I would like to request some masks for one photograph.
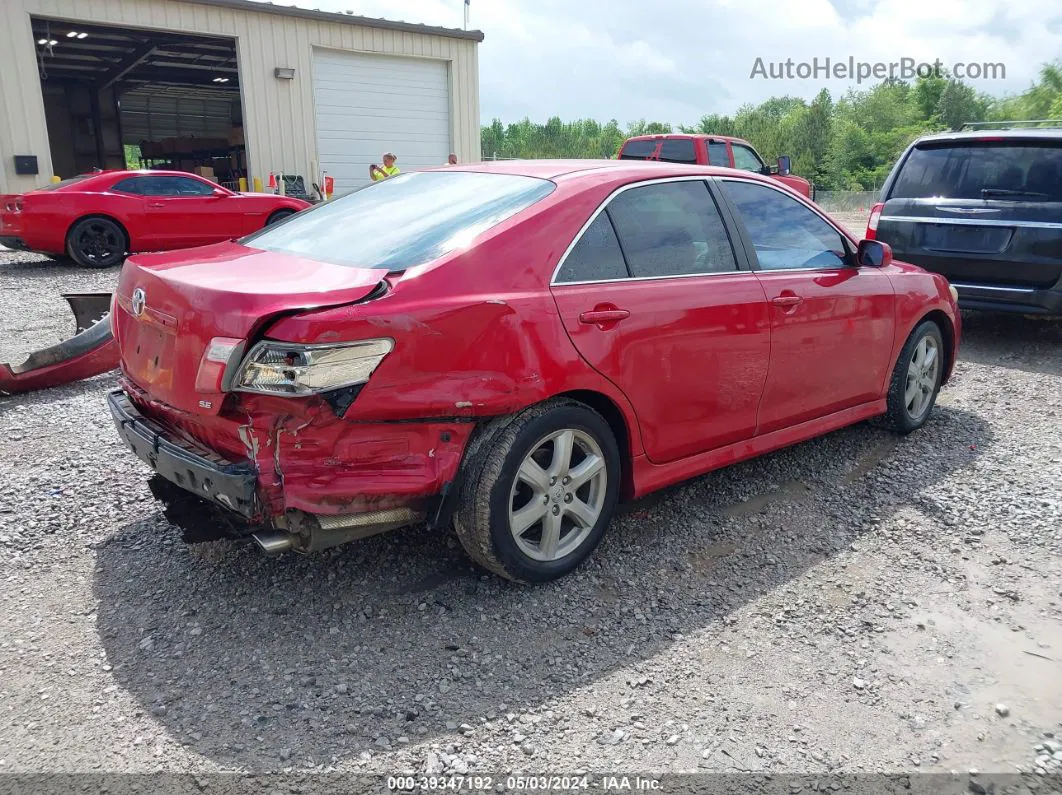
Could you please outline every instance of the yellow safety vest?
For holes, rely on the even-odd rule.
[[[373,181],[377,181],[398,175],[400,173],[400,169],[396,166],[386,167],[388,166],[381,166],[379,171],[374,170],[372,176]],[[380,171],[384,172],[385,176],[380,176]]]

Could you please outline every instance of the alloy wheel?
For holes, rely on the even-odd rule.
[[[937,341],[931,335],[924,335],[915,347],[908,365],[904,403],[907,414],[914,421],[920,420],[930,407],[937,384],[940,365],[940,353]]]
[[[590,435],[580,430],[564,429],[546,436],[533,446],[522,462],[510,491],[509,508],[509,529],[519,549],[531,559],[547,562],[561,559],[575,551],[588,537],[601,516],[606,501],[607,469],[602,448]]]

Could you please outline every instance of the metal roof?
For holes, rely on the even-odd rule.
[[[483,31],[455,29],[360,16],[346,13],[324,11],[277,4],[260,0],[187,0],[197,4],[245,11],[275,14],[334,23],[348,24],[366,27],[463,39],[481,42],[484,38]]]
[[[239,80],[234,39],[211,37],[66,21],[33,16],[32,29],[37,51],[38,67],[43,84],[74,82],[89,84],[100,90],[119,83],[123,91],[142,85],[161,87],[169,85],[190,86],[231,92],[238,96]],[[55,46],[41,45],[40,41],[56,41]]]

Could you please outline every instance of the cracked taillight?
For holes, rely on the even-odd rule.
[[[242,352],[244,340],[236,338],[214,337],[207,346],[200,363],[195,384],[196,391],[202,393],[220,393],[224,391],[223,384],[225,372],[229,362],[235,356]]]

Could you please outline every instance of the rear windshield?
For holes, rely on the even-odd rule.
[[[556,187],[551,181],[515,175],[450,171],[403,174],[355,191],[343,197],[299,213],[274,226],[270,226],[241,240],[242,244],[261,250],[286,253],[344,266],[397,270],[429,262],[468,244],[476,236],[549,195]]]
[[[628,142],[623,146],[619,159],[624,160],[644,160],[653,156],[657,147],[658,141],[654,140],[638,140]]]
[[[62,180],[59,182],[49,184],[41,187],[35,190],[42,191],[49,191],[54,190],[78,183],[97,175],[93,174],[85,174]]]
[[[1011,199],[1019,201],[1062,201],[1062,145],[1009,142],[977,142],[968,144],[928,145],[914,148],[904,163],[890,194],[890,198]]]

